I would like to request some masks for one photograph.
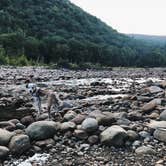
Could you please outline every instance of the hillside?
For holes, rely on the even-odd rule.
[[[156,57],[156,51],[149,45],[131,38],[123,34],[121,34],[97,18],[87,13],[67,0],[1,0],[0,3],[0,64],[3,64],[18,61],[27,64],[27,61],[31,60],[50,64],[51,63],[72,63],[80,65],[87,63],[97,63],[110,66],[143,66],[150,63],[150,66],[160,65],[160,63],[165,64],[166,60],[162,57],[157,64],[154,60],[151,63],[151,52],[153,51]],[[148,57],[145,64],[143,60],[145,56]],[[21,55],[21,59],[12,60],[16,58]]]
[[[166,44],[166,36],[152,35],[137,34],[129,34],[128,36],[132,37],[132,38],[147,42],[153,44],[163,45]]]

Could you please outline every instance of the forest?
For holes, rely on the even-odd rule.
[[[103,66],[142,67],[151,67],[166,66],[166,43],[154,42],[148,42],[145,40],[139,40],[127,35],[119,33],[114,29],[106,24],[96,17],[89,14],[70,2],[69,0],[0,0],[0,65],[7,65],[5,64],[14,65],[57,64],[66,67],[70,64],[81,66],[85,64],[94,64]]]

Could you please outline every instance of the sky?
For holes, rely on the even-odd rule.
[[[119,32],[124,33],[130,33],[130,34],[134,33],[139,34],[160,35],[166,35],[166,0],[69,0],[89,13],[99,18],[106,23]]]

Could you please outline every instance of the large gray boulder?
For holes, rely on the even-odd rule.
[[[7,157],[9,153],[9,149],[8,148],[4,146],[0,146],[0,160],[3,159],[5,159]]]
[[[157,128],[154,133],[153,132],[154,138],[155,138],[166,143],[166,128]]]
[[[160,115],[159,119],[160,117],[160,120],[166,121],[166,110],[164,110]]]
[[[124,145],[125,140],[127,137],[128,136],[126,131],[121,127],[116,125],[114,125],[110,127],[103,131],[100,135],[101,143],[115,146],[120,146]]]
[[[14,132],[10,132],[4,129],[0,129],[0,145],[5,146],[6,144],[7,146],[10,140],[15,134]]]
[[[54,136],[58,129],[60,129],[60,123],[56,122],[58,123],[51,121],[40,121],[32,123],[32,124],[25,130],[27,135],[29,136],[31,140],[41,140],[50,138]]]
[[[25,152],[29,149],[31,145],[30,146],[30,141],[28,136],[26,135],[20,134],[22,135],[17,135],[13,137],[12,138],[9,144],[9,148],[12,154],[16,155],[20,155]]]
[[[85,119],[82,123],[81,128],[88,132],[92,132],[97,130],[98,128],[98,123],[96,119],[92,118],[89,118]]]

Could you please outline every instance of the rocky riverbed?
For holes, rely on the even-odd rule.
[[[80,165],[95,166],[134,165],[138,166],[149,165],[161,166],[166,165],[166,97],[165,91],[166,87],[166,69],[162,68],[144,69],[131,69],[117,68],[112,70],[96,71],[88,70],[84,71],[56,70],[39,67],[38,68],[30,67],[19,68],[11,67],[0,67],[0,157],[1,165],[10,166],[34,166],[39,165],[44,166],[46,165],[51,166],[55,165],[59,166]],[[33,76],[33,80],[37,83],[38,87],[54,91],[60,95],[62,102],[59,108],[52,108],[52,120],[48,122],[48,116],[46,110],[46,97],[42,97],[42,105],[43,113],[37,119],[35,108],[33,105],[32,97],[27,93],[25,81],[29,76]]]

